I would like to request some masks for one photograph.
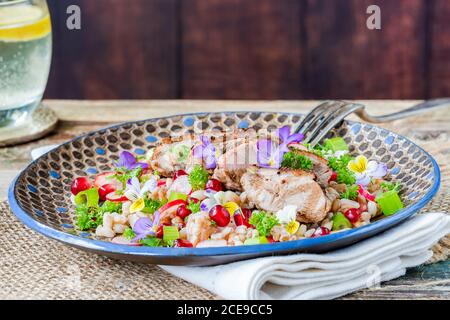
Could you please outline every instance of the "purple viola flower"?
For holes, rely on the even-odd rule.
[[[288,146],[291,143],[297,142],[297,143],[301,142],[304,138],[304,135],[300,133],[296,133],[292,134],[290,132],[290,127],[288,126],[283,126],[283,127],[277,130],[276,133],[277,137],[279,138],[280,142],[279,148],[287,152],[289,151]]]
[[[195,158],[202,159],[204,162],[206,170],[207,169],[214,169],[216,166],[216,149],[208,137],[201,135],[203,136],[198,136],[201,141],[201,145],[196,146],[193,150],[193,155]]]
[[[148,164],[141,162],[137,162],[136,158],[129,152],[127,151],[122,151],[119,156],[119,161],[114,163],[116,167],[120,168],[124,168],[128,170],[131,170],[140,167],[144,169],[148,168]]]
[[[154,235],[156,234],[156,230],[160,222],[160,215],[159,211],[155,211],[153,215],[153,220],[147,217],[143,217],[138,219],[135,223],[132,228],[136,235],[133,241],[136,242],[148,236],[149,235]]]
[[[282,146],[283,145],[278,145],[269,139],[262,139],[257,141],[257,162],[260,167],[269,168],[278,168],[281,166],[281,162],[283,157],[286,152]]]

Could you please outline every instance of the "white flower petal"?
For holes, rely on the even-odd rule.
[[[157,185],[157,182],[156,178],[152,176],[149,180],[145,182],[141,190],[140,191],[140,195],[142,196],[147,192],[152,192],[156,189]]]
[[[367,165],[366,172],[366,173],[370,175],[372,173],[376,171],[378,167],[378,162],[377,162],[373,160],[371,161],[369,161]]]
[[[140,182],[138,178],[136,177],[132,177],[131,180],[131,184],[134,190],[138,192],[139,192],[141,188],[140,187]]]
[[[124,194],[127,198],[133,202],[137,201],[140,197],[140,195],[136,190],[128,189],[130,190],[126,190],[126,192]]]
[[[225,200],[225,192],[221,191],[218,192],[213,195],[214,200],[219,204],[223,205]]]
[[[277,212],[276,211],[276,216],[278,220],[282,223],[286,223],[286,224],[296,219],[297,210],[297,206],[293,205],[286,205],[285,207]]]
[[[357,174],[356,177],[356,184],[360,185],[364,187],[368,185],[369,184],[371,180],[370,176],[369,176],[365,174]]]

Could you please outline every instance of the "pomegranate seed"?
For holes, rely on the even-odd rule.
[[[92,184],[90,180],[86,177],[79,177],[74,180],[73,181],[71,185],[71,192],[73,195],[77,195],[79,192],[90,189],[92,186]]]
[[[344,215],[350,222],[355,223],[360,219],[360,214],[359,209],[353,208],[349,209],[344,212]]]
[[[174,180],[181,176],[186,175],[188,174],[183,170],[177,170],[174,174],[173,178]]]
[[[156,237],[162,239],[163,237],[163,226],[165,226],[161,224],[158,228],[155,235]]]
[[[330,234],[330,230],[328,228],[324,227],[320,227],[318,228],[317,228],[312,237],[317,237],[326,235]]]
[[[179,239],[178,239],[174,241],[174,247],[193,247],[192,243],[187,240]]]
[[[191,202],[196,204],[196,203],[200,202],[200,200],[196,198],[192,197],[189,197],[187,200],[188,203],[192,203]]]
[[[166,185],[166,180],[164,179],[160,179],[162,180],[158,180],[157,185],[157,187],[160,187]]]
[[[116,190],[115,186],[111,184],[105,184],[98,189],[99,195],[100,200],[105,201],[108,194],[112,192],[115,192]]]
[[[228,225],[230,221],[230,215],[228,211],[222,206],[221,205],[217,205],[210,209],[209,213],[209,217],[220,227],[224,227]]]
[[[177,207],[176,215],[182,219],[184,219],[192,213],[193,212],[184,205]]]
[[[250,209],[244,208],[243,209],[242,207],[241,212],[239,210],[235,212],[233,216],[235,223],[237,226],[244,225],[247,227],[252,227],[252,226],[249,222],[250,217],[252,213]]]
[[[244,224],[244,219],[243,215],[239,212],[239,210],[235,212],[233,216],[234,221],[237,226],[240,226]]]
[[[337,173],[333,171],[332,171],[331,175],[328,181],[329,182],[338,180],[337,179]]]
[[[218,192],[223,190],[223,188],[222,184],[219,180],[215,179],[210,179],[206,184],[205,189],[208,190],[212,190]]]

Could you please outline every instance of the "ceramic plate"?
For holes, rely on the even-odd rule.
[[[121,124],[81,136],[60,146],[45,154],[29,165],[12,183],[9,190],[9,200],[13,213],[27,226],[49,237],[80,249],[116,258],[158,264],[181,265],[212,265],[256,257],[301,252],[323,252],[343,247],[374,235],[395,226],[414,214],[428,203],[438,190],[440,179],[439,169],[435,161],[429,154],[405,137],[375,126],[347,121],[330,133],[330,136],[342,136],[350,146],[350,150],[387,164],[393,180],[400,181],[403,187],[402,196],[406,208],[393,215],[358,228],[315,238],[261,245],[207,248],[164,248],[140,247],[120,245],[96,239],[94,233],[79,231],[74,221],[73,207],[70,200],[70,185],[73,177],[86,175],[92,176],[99,172],[109,170],[121,151],[128,150],[136,154],[143,154],[165,137],[204,130],[226,130],[238,128],[273,129],[286,125],[293,126],[301,120],[302,115],[297,114],[257,112],[228,112],[178,115]]]

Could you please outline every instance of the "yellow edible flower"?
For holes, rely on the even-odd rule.
[[[298,231],[300,224],[298,221],[294,220],[292,220],[292,221],[288,223],[286,227],[286,231],[290,234],[294,234]]]
[[[240,210],[240,208],[238,204],[234,202],[228,202],[224,204],[224,208],[232,215],[238,210]]]
[[[365,156],[359,155],[361,156],[357,156],[354,160],[351,160],[348,164],[348,169],[355,173],[360,174],[361,174],[365,173],[368,167],[368,160]]]
[[[143,198],[139,198],[131,204],[130,209],[129,208],[130,213],[134,213],[143,210],[145,206],[145,202]]]

